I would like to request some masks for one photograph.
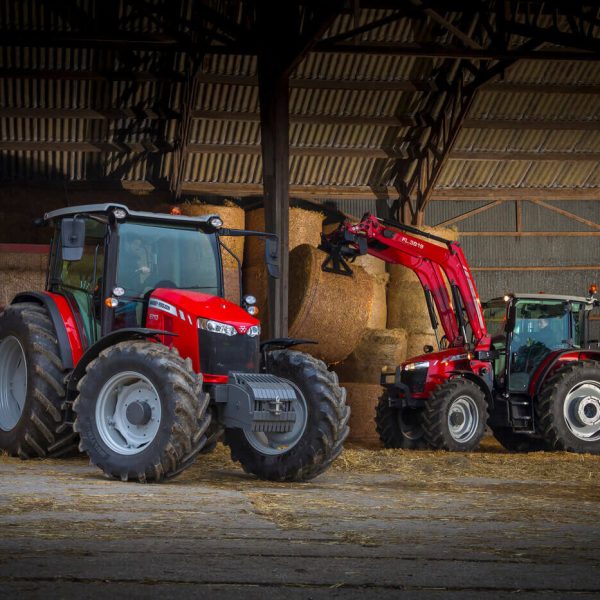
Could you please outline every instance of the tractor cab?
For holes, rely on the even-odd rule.
[[[511,294],[488,302],[484,307],[484,316],[494,351],[494,372],[497,389],[513,394],[527,394],[533,377],[542,363],[553,353],[558,354],[571,349],[587,349],[590,343],[589,317],[595,305],[594,297],[558,296],[551,296],[544,294]]]
[[[50,214],[58,234],[54,236],[50,265],[49,290],[66,298],[75,315],[86,346],[90,346],[103,336],[117,329],[145,326],[149,299],[155,289],[164,288],[194,291],[213,296],[223,296],[223,283],[218,234],[222,222],[215,216],[203,219],[129,211],[117,206],[111,212],[101,205],[74,214],[67,209]]]

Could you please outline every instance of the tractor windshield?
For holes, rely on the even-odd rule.
[[[116,327],[128,327],[141,324],[143,302],[147,300],[149,293],[159,287],[191,290],[219,296],[222,288],[216,236],[193,228],[131,222],[124,222],[119,227],[119,238],[116,281],[116,285],[124,289],[123,301],[116,311]]]

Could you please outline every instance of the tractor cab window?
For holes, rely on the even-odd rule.
[[[116,285],[123,288],[125,292],[115,310],[115,328],[143,326],[143,313],[150,294],[155,289],[159,287],[197,291],[212,295],[220,295],[221,286],[216,237],[202,232],[196,229],[140,223],[126,222],[119,226],[119,245],[116,278]]]
[[[511,344],[510,391],[519,392],[525,392],[528,388],[531,376],[546,356],[554,350],[570,347],[572,343],[571,326],[567,304],[561,300],[553,300],[523,299],[516,302],[516,319]]]
[[[487,330],[491,338],[492,347],[495,351],[494,370],[496,380],[501,384],[504,380],[506,365],[506,337],[507,309],[508,303],[503,300],[490,302],[486,305],[483,312]]]
[[[80,330],[84,332],[88,344],[94,343],[100,336],[101,303],[102,293],[102,282],[104,269],[105,241],[108,227],[103,223],[93,219],[85,218],[85,236],[83,254],[80,260],[74,261],[63,260],[61,254],[60,235],[55,236],[55,259],[51,281],[51,289],[64,295],[67,299],[80,325]]]

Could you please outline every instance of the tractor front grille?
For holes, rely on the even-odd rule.
[[[259,366],[259,336],[253,337],[243,334],[231,336],[199,329],[199,348],[201,373],[216,375],[227,375],[230,371],[243,372],[258,372]]]
[[[401,372],[400,381],[406,385],[407,385],[411,393],[421,392],[424,390],[428,369],[426,368],[418,368],[411,370],[404,370]]]

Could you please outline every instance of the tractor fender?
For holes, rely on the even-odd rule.
[[[470,371],[462,370],[454,370],[449,373],[450,375],[464,378],[469,380],[473,382],[478,385],[481,389],[485,396],[489,406],[492,407],[494,400],[493,402],[492,387],[491,389],[492,382],[485,379],[485,378]]]
[[[68,378],[67,384],[68,390],[75,391],[79,381],[85,374],[87,366],[91,361],[98,357],[103,350],[120,342],[137,339],[146,339],[158,336],[176,336],[177,334],[168,331],[145,328],[122,328],[114,331],[103,337],[87,349]]]
[[[532,397],[536,397],[539,393],[548,376],[554,369],[558,362],[562,359],[582,361],[591,360],[600,360],[600,351],[587,349],[577,349],[570,348],[559,351],[556,351],[552,353],[539,365],[537,371],[532,375],[529,392]]]
[[[30,302],[40,304],[46,308],[52,321],[57,338],[59,351],[61,360],[65,369],[73,369],[74,365],[72,348],[62,315],[54,299],[48,293],[31,291],[19,293],[11,300],[11,305]]]

